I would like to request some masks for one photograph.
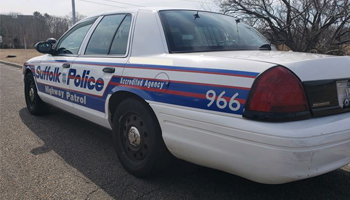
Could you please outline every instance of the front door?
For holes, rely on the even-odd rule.
[[[75,112],[82,117],[102,125],[109,126],[107,119],[106,100],[112,89],[115,86],[110,82],[112,78],[116,78],[121,76],[123,72],[124,66],[128,59],[128,46],[130,34],[131,21],[132,17],[131,14],[114,14],[114,15],[105,15],[96,27],[91,36],[88,43],[85,44],[84,50],[78,58],[74,60],[72,68],[69,70],[67,82],[70,84],[70,90],[75,92],[71,99],[74,104]]]
[[[84,21],[76,25],[65,34],[58,42],[55,49],[56,49],[54,55],[47,54],[42,60],[39,66],[36,67],[36,74],[38,89],[42,94],[41,97],[47,102],[63,109],[70,111],[73,106],[73,103],[70,98],[71,92],[67,83],[68,78],[67,75],[72,65],[73,61],[77,58],[79,49],[80,49],[83,40],[89,30],[96,19],[97,18],[92,18]]]

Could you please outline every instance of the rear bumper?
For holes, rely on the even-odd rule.
[[[162,128],[164,140],[169,150],[177,157],[197,164],[231,173],[260,183],[277,184],[289,182],[317,176],[337,169],[350,163],[350,113],[294,122],[274,123],[258,122],[230,116],[220,116],[215,113],[201,113],[197,110],[191,110],[157,104],[152,106],[156,112]]]

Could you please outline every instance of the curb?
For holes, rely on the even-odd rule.
[[[5,61],[1,60],[0,59],[0,63],[12,66],[19,68],[22,68],[23,66],[19,64]]]

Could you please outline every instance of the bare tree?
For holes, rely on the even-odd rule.
[[[48,27],[50,32],[50,36],[57,39],[63,35],[69,27],[69,23],[67,19],[62,17],[52,16],[49,15],[44,18],[46,18],[46,22],[47,26]]]
[[[73,24],[74,26],[72,16],[72,12],[69,13],[69,14],[65,16],[65,19],[68,21],[70,28]],[[76,22],[78,22],[83,19],[87,17],[86,16],[81,14],[77,12],[76,13]]]
[[[52,16],[46,13],[42,14],[36,11],[31,15],[23,15],[19,13],[0,14],[0,35],[3,36],[3,42],[1,48],[24,48],[25,46],[32,49],[36,42],[45,40],[48,38],[54,38],[58,39],[69,27],[69,22],[66,18],[62,17]]]
[[[241,18],[261,30],[264,30],[265,35],[269,35],[269,39],[276,44],[285,44],[294,51],[308,52],[318,48],[324,51],[333,45],[342,46],[343,44],[350,43],[350,36],[349,32],[350,20],[350,9],[349,0],[221,0],[220,7],[224,13],[234,15]]]
[[[218,10],[216,9],[215,9],[220,2],[219,0],[198,0],[194,2],[198,2],[200,4],[199,8],[204,10],[214,12]]]

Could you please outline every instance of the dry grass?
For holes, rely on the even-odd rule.
[[[344,170],[350,172],[350,164],[348,164],[348,165],[342,168]]]
[[[348,46],[345,46],[345,51],[346,55],[350,55],[350,45],[346,45]]]
[[[27,61],[29,59],[36,56],[43,55],[35,50],[36,49],[26,49],[28,50],[22,49],[0,49],[0,60],[1,60],[18,64],[23,65],[23,63]],[[9,55],[16,55],[16,57],[12,58],[5,58]]]

